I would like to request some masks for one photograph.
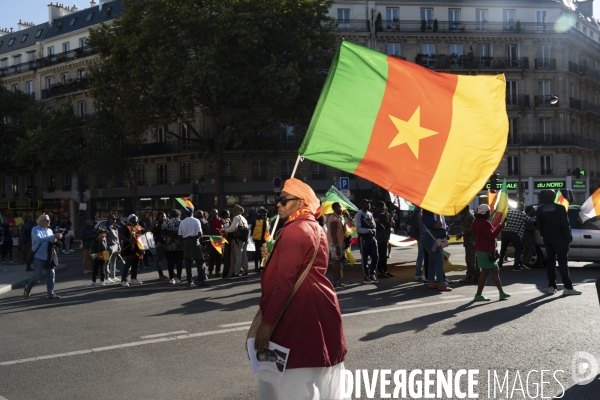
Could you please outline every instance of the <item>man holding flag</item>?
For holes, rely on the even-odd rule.
[[[556,193],[553,189],[545,191],[545,202],[536,210],[537,226],[543,238],[544,245],[547,253],[547,273],[549,284],[548,293],[553,294],[557,292],[556,277],[556,263],[558,258],[559,269],[564,286],[563,294],[568,295],[578,295],[582,293],[574,289],[569,275],[568,264],[568,255],[569,245],[572,240],[572,236],[568,219],[567,212],[563,205],[555,203]]]
[[[500,258],[498,261],[499,268],[502,268],[503,259],[509,243],[513,244],[515,250],[513,271],[521,272],[523,268],[530,269],[521,263],[522,248],[521,244],[525,228],[526,221],[535,222],[535,217],[531,217],[524,213],[524,203],[519,202],[516,209],[509,208],[507,214],[504,228],[502,234],[502,241],[501,245]]]

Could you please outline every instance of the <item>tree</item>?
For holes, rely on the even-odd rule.
[[[15,173],[17,169],[16,160],[18,143],[26,135],[26,115],[28,111],[34,104],[31,96],[19,91],[13,93],[0,84],[0,173],[6,174]]]
[[[138,1],[124,0],[123,14],[110,25],[103,25],[90,33],[89,44],[99,52],[98,66],[90,71],[93,95],[97,108],[111,109],[116,118],[129,121],[132,128],[126,135],[140,136],[156,127],[164,127],[169,135],[181,139],[181,132],[169,130],[168,125],[177,122],[186,124],[193,140],[212,155],[216,164],[215,180],[218,203],[222,208],[225,204],[222,165],[227,149],[245,149],[258,145],[262,149],[278,141],[284,125],[294,125],[299,132],[308,125],[324,81],[317,73],[329,67],[336,38],[330,33],[334,23],[327,13],[333,1],[295,0],[142,0]],[[205,116],[211,128],[196,130],[193,124],[199,111]]]

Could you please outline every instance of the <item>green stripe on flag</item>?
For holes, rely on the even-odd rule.
[[[387,56],[344,41],[334,59],[307,133],[299,150],[299,154],[315,161],[349,172],[354,172],[366,153],[386,87],[388,75]],[[344,152],[339,152],[340,148],[345,148]]]

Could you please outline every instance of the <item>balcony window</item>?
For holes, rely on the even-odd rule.
[[[540,118],[539,121],[539,130],[541,135],[542,135],[544,142],[550,142],[552,137],[551,122],[551,118]]]
[[[338,9],[337,12],[337,18],[339,23],[338,27],[344,29],[349,29],[350,27],[350,9]]]
[[[87,47],[87,38],[81,38],[79,41],[79,47],[83,49],[83,48]]]
[[[477,9],[476,12],[476,30],[479,31],[486,31],[488,27],[488,10],[486,9]]]
[[[223,179],[225,182],[229,182],[234,181],[237,179],[237,165],[236,161],[231,161],[227,160],[229,161],[223,161]]]
[[[540,156],[540,175],[552,175],[553,171],[552,170],[552,156],[548,155],[544,155],[546,156]]]
[[[166,135],[164,127],[161,127],[157,129],[156,143],[166,143]]]
[[[54,79],[53,77],[49,77],[47,78],[46,79],[46,88],[49,89],[54,85],[55,81],[54,83]]]
[[[387,55],[389,55],[399,57],[401,56],[401,44],[399,43],[388,43],[387,46]]]
[[[519,119],[517,118],[510,118],[509,121],[509,131],[508,144],[514,145],[518,144],[519,139]]]
[[[55,50],[54,46],[51,46],[47,48],[47,54],[48,56],[53,55],[55,54]]]
[[[183,183],[190,183],[191,173],[191,166],[190,162],[182,162],[180,165],[180,182]]]
[[[67,73],[65,73],[61,75],[61,82],[64,83],[68,83],[70,80],[69,74]]]
[[[15,55],[17,56],[13,56],[13,65],[17,65],[21,63],[21,55]]]
[[[135,171],[136,185],[139,186],[143,186],[145,183],[145,170],[144,166],[137,166],[135,167]]]
[[[82,69],[77,71],[77,75],[79,79],[85,79],[86,75],[86,70],[84,69]]]
[[[87,113],[86,110],[86,102],[84,101],[80,101],[82,102],[78,102],[78,113],[82,120],[85,119]]]
[[[19,90],[18,85],[14,84],[16,85],[12,85],[11,91],[14,93],[15,93]]]
[[[72,177],[70,172],[65,172],[64,177],[64,182],[63,189],[64,191],[68,191],[71,190],[72,184]]]
[[[283,149],[293,149],[295,145],[294,131],[294,127],[290,125],[283,125],[282,123],[283,132],[282,130],[281,136],[281,140],[280,141],[282,150]]]
[[[312,180],[325,180],[326,176],[326,169],[325,165],[314,162],[312,162],[311,165],[311,170]]]
[[[181,149],[184,150],[190,150],[191,148],[191,143],[188,129],[187,125],[183,124],[180,124],[181,145]]]
[[[294,164],[295,161],[291,159],[282,159],[280,165],[280,171],[281,177],[283,180],[291,178],[291,174],[293,170]]]
[[[167,168],[167,164],[158,164],[157,167],[157,183],[160,185],[165,185],[168,183]]]
[[[503,26],[505,31],[510,32],[516,32],[516,25],[515,10],[513,9],[504,9],[503,12]]]
[[[519,165],[519,158],[516,156],[510,156],[508,157],[507,158],[507,175],[509,176],[513,176],[518,175]]]
[[[252,167],[253,181],[266,181],[268,176],[268,164],[266,160],[253,160]]]
[[[63,52],[66,52],[70,50],[70,42],[64,42],[62,46]]]
[[[506,95],[507,105],[512,106],[518,106],[518,82],[516,81],[506,81]]]
[[[399,8],[386,8],[386,26],[388,30],[399,30]]]

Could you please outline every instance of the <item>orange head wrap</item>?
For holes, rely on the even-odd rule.
[[[282,190],[303,200],[307,207],[308,206],[312,213],[316,212],[320,205],[320,201],[319,201],[311,187],[299,180],[295,178],[291,178],[286,180],[284,186]]]

